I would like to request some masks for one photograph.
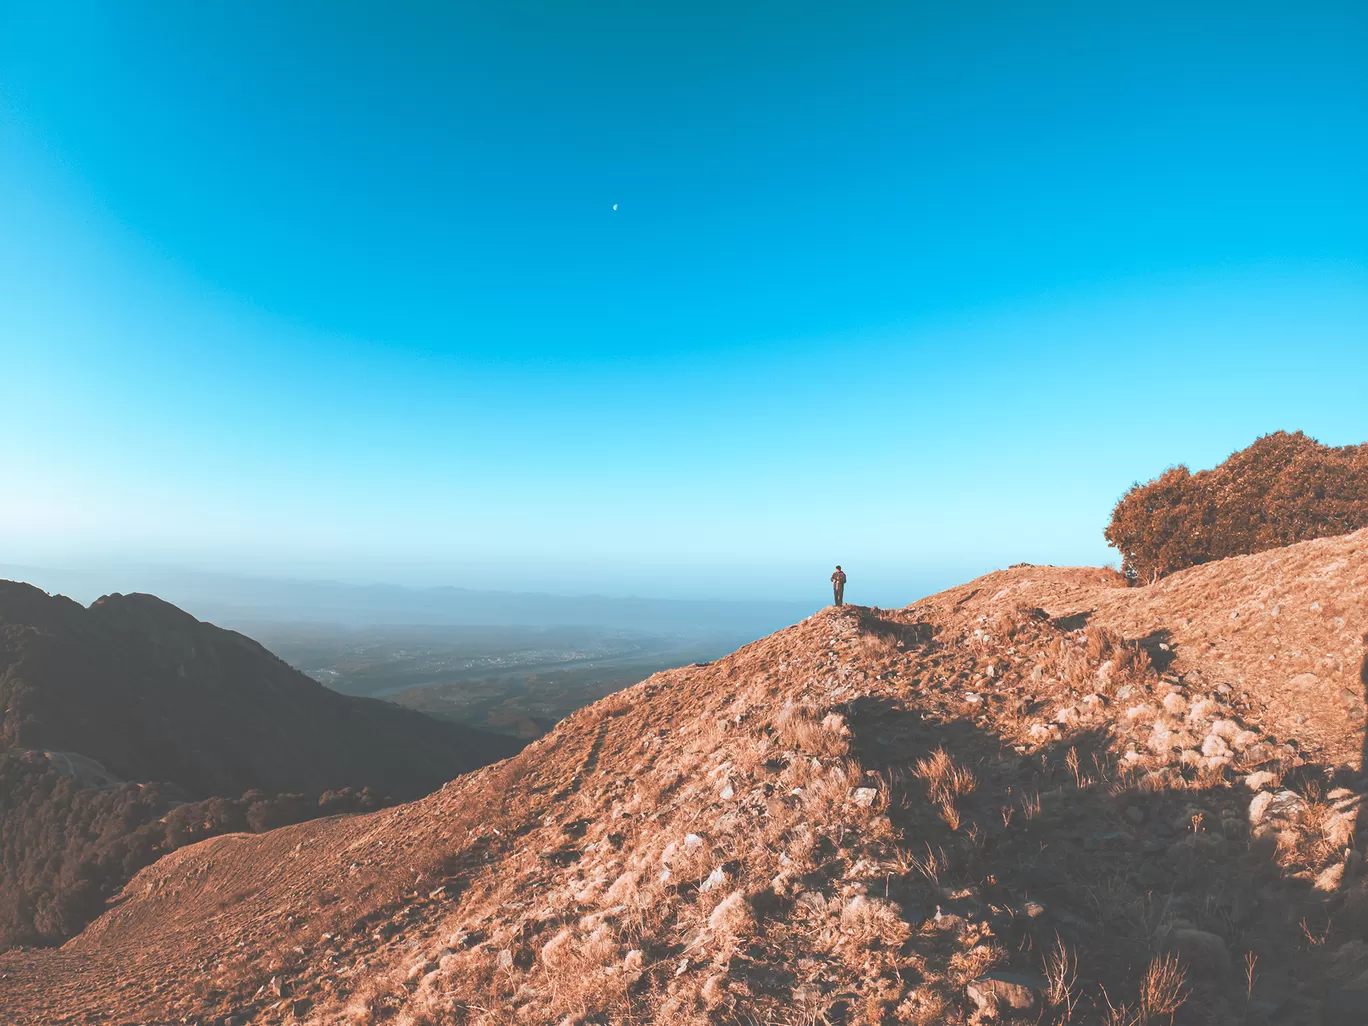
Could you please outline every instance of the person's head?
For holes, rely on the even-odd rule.
[[[840,565],[839,564],[834,568],[838,571],[842,569]]]

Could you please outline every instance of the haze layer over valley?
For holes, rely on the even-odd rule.
[[[713,659],[806,615],[813,605],[791,602],[669,600],[491,592],[454,588],[419,588],[235,576],[164,569],[81,570],[0,566],[0,574],[89,601],[109,591],[134,588],[154,592],[203,618],[255,638],[288,664],[339,693],[387,700],[444,719],[526,739],[540,734],[573,710],[668,667]]]

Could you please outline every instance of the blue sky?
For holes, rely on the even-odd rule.
[[[1102,526],[1124,488],[1177,462],[1208,467],[1268,430],[1301,429],[1332,445],[1368,441],[1368,8],[1361,3],[1103,4],[61,4],[0,0],[0,530],[0,562],[74,566],[158,563],[266,574],[659,596],[822,597],[832,562],[847,567],[851,599],[893,605],[1007,562],[1105,562]]]

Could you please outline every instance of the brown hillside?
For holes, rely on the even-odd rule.
[[[208,625],[149,595],[108,596],[88,608],[21,583],[0,582],[0,946],[59,943],[78,932],[137,871],[176,847],[219,833],[265,829],[334,812],[372,808],[428,793],[453,776],[515,752],[517,742],[439,721],[385,703],[339,696],[294,670],[246,637]]]
[[[1108,571],[1025,567],[999,572],[899,611],[831,608],[713,664],[668,671],[579,712],[516,757],[457,779],[435,794],[403,807],[207,841],[165,857],[132,880],[119,903],[61,950],[0,956],[0,1003],[13,1023],[705,1023],[961,1023],[1022,1013],[1031,1021],[1103,1023],[1361,1023],[1368,1004],[1368,894],[1353,839],[1361,793],[1368,531],[1191,569],[1150,588],[1127,589]]]

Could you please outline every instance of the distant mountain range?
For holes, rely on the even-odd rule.
[[[134,588],[161,596],[202,618],[229,625],[253,625],[263,622],[322,622],[346,625],[401,624],[409,625],[584,626],[690,636],[722,634],[740,641],[764,636],[811,613],[811,603],[774,601],[682,600],[470,590],[456,587],[414,588],[390,585],[256,577],[162,569],[105,571],[57,569],[0,564],[0,576],[30,582],[46,590],[89,600],[111,591]]]

